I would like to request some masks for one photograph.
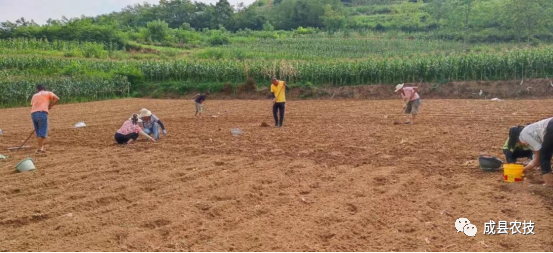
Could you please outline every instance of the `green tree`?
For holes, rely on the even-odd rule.
[[[190,24],[185,22],[186,23],[184,23],[178,28],[185,31],[195,31],[195,29],[191,27],[191,25]]]
[[[464,16],[463,29],[463,35],[464,33],[463,40],[463,49],[465,52],[467,47],[466,45],[470,35],[469,33],[470,31],[469,29],[471,16],[474,4],[474,3],[479,0],[456,0],[459,7],[462,11]]]
[[[516,0],[506,0],[503,8],[504,12],[503,21],[506,27],[512,29],[520,43],[522,39],[526,37],[527,43],[530,43],[531,38],[535,36],[538,31],[543,30],[550,19],[551,21],[552,13],[547,12],[551,7],[551,1],[547,0],[526,0],[522,1]]]
[[[170,28],[177,28],[184,23],[190,22],[191,17],[195,10],[195,5],[189,0],[160,0],[159,7],[161,11],[162,19],[167,22]]]
[[[152,21],[147,23],[148,34],[150,38],[154,41],[158,41],[159,42],[164,41],[169,33],[169,28],[168,24],[164,21],[160,20],[155,20],[157,21]]]
[[[428,4],[427,9],[434,19],[436,23],[436,28],[440,28],[442,21],[446,16],[448,12],[448,6],[446,0],[434,0]]]
[[[263,31],[274,31],[274,26],[268,21],[264,24],[263,25]]]
[[[341,13],[333,9],[333,6],[327,3],[324,7],[324,16],[322,17],[324,26],[328,31],[333,32],[344,28],[346,24],[346,20],[345,16]]]
[[[253,4],[242,10],[234,14],[234,20],[232,29],[235,31],[241,29],[262,30],[264,25],[268,22],[267,19],[267,14],[263,13],[264,9],[254,4]]]
[[[272,24],[274,24],[276,29],[294,29],[300,26],[305,27],[324,27],[323,20],[325,13],[324,6],[328,4],[332,6],[332,9],[338,12],[342,12],[343,4],[338,0],[284,0],[279,4],[274,6],[272,11],[270,20]]]
[[[399,28],[403,30],[414,31],[422,29],[426,25],[421,21],[427,19],[428,14],[423,11],[424,4],[421,0],[414,2],[403,2],[395,7],[394,12],[394,24]]]
[[[17,29],[17,24],[9,21],[5,21],[0,23],[0,35],[2,35],[1,38],[8,38],[13,30]]]
[[[232,24],[230,22],[232,19],[234,11],[228,0],[219,0],[216,4],[215,6],[213,15],[211,19],[211,26],[212,28],[216,28],[220,25],[224,26],[225,27],[232,27]]]
[[[195,11],[190,21],[190,25],[197,30],[201,30],[205,28],[209,28],[211,27],[211,23],[212,17],[216,14],[213,6],[212,5],[208,5],[200,2],[196,2],[195,7]]]
[[[22,26],[25,27],[35,25],[35,26],[37,25],[34,21],[34,20],[29,21],[27,20],[23,17],[19,18],[21,19],[18,19],[15,21],[18,26]]]
[[[448,18],[447,25],[448,23],[448,28],[454,31],[462,30],[463,38],[463,50],[466,51],[467,46],[467,42],[469,41],[471,33],[471,22],[473,17],[473,13],[475,5],[480,2],[486,1],[488,0],[450,0],[446,2],[449,4],[450,11],[448,14]]]

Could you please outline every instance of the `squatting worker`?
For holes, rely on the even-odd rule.
[[[405,124],[409,124],[414,123],[416,115],[418,115],[419,110],[421,103],[420,97],[418,93],[419,90],[418,87],[404,87],[404,84],[397,84],[395,92],[401,94],[404,104],[404,112],[408,115]]]
[[[546,185],[553,186],[553,176],[551,166],[551,162],[553,151],[553,118],[549,118],[526,126],[520,133],[518,139],[522,145],[528,145],[534,152],[534,159],[523,169],[528,170],[540,166]]]
[[[282,127],[283,125],[285,110],[285,106],[286,100],[285,96],[286,90],[286,83],[275,78],[272,78],[271,83],[272,83],[271,87],[271,91],[273,98],[273,114],[275,122],[275,127]]]
[[[117,131],[114,137],[116,142],[119,144],[130,144],[135,141],[139,136],[139,134],[144,136],[150,140],[155,142],[154,138],[153,138],[147,134],[139,127],[138,123],[139,119],[137,114],[133,114],[131,118],[124,122],[123,126]]]
[[[166,136],[167,132],[164,125],[158,117],[156,116],[150,111],[145,108],[143,108],[140,112],[139,119],[142,120],[143,126],[143,130],[149,137],[152,133],[153,134],[155,140],[159,140],[159,127],[161,127],[162,131],[162,133]]]
[[[203,104],[204,102],[210,94],[211,93],[207,92],[204,94],[198,94],[194,97],[196,113],[195,112],[195,117],[199,116],[200,116],[200,118],[203,111]]]
[[[516,126],[509,129],[509,136],[506,141],[502,149],[506,158],[507,163],[516,163],[519,158],[524,158],[533,159],[533,153],[531,149],[526,145],[521,145],[518,140],[521,132],[525,126]]]
[[[31,116],[35,131],[37,137],[38,145],[37,153],[45,153],[44,145],[48,134],[48,116],[49,110],[53,108],[59,101],[59,97],[54,94],[54,93],[47,91],[43,85],[37,85],[37,93],[32,97],[31,104],[32,105]]]

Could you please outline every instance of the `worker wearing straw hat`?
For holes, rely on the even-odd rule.
[[[404,87],[404,84],[398,84],[396,87],[395,92],[401,94],[404,104],[403,111],[408,115],[409,115],[405,124],[410,124],[414,123],[416,115],[418,115],[419,109],[421,104],[421,100],[418,91],[419,91],[418,87]]]
[[[48,131],[48,112],[58,103],[59,99],[54,93],[47,91],[43,85],[37,85],[37,93],[32,97],[31,104],[32,105],[31,116],[35,131],[37,137],[38,145],[37,153],[45,153],[44,145],[47,137]]]
[[[162,133],[166,136],[167,132],[164,125],[158,117],[153,114],[152,113],[152,112],[145,108],[143,108],[140,112],[139,116],[140,120],[142,120],[143,127],[143,131],[147,134],[149,135],[153,134],[155,140],[159,140],[159,127],[161,127],[162,131]]]

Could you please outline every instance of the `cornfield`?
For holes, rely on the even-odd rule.
[[[130,94],[129,82],[124,77],[116,76],[122,73],[142,73],[146,81],[151,83],[168,82],[207,83],[243,83],[249,76],[258,82],[268,82],[273,75],[292,83],[312,83],[316,85],[327,84],[338,86],[345,85],[380,84],[393,84],[405,82],[417,82],[421,80],[432,82],[439,80],[462,81],[509,80],[527,78],[544,78],[553,76],[553,47],[526,49],[498,52],[439,55],[415,55],[408,57],[378,58],[355,60],[320,60],[312,61],[290,60],[195,60],[160,61],[121,61],[78,59],[64,59],[39,56],[14,56],[6,55],[0,56],[0,105],[27,103],[34,90],[34,84],[44,83],[54,89],[67,99],[73,98],[102,99],[110,96]],[[48,73],[46,78],[39,73]]]
[[[130,84],[125,77],[117,76],[113,78],[87,77],[64,77],[50,78],[24,77],[14,77],[0,80],[0,94],[3,94],[0,98],[0,107],[14,106],[19,105],[24,105],[28,103],[36,91],[36,85],[41,84],[45,85],[49,90],[55,92],[64,102],[85,101],[90,101],[111,98],[118,96],[127,96],[130,91]]]
[[[254,60],[241,61],[231,60],[170,61],[166,62],[156,61],[140,62],[140,68],[148,81],[166,81],[243,82],[248,77],[252,77],[258,81],[269,81],[272,75],[291,82],[340,85],[377,84],[390,84],[423,80],[430,82],[446,79],[453,81],[508,80],[526,78],[540,78],[553,76],[553,51],[549,48],[508,51],[510,52],[495,53],[427,56],[349,61],[292,61],[284,60],[276,61]]]
[[[548,77],[553,76],[553,50],[548,47],[538,49],[528,49],[497,53],[427,56],[347,61],[299,61],[282,60],[278,61],[256,60],[239,61],[235,60],[202,60],[154,61],[116,61],[73,59],[62,59],[34,56],[30,57],[12,56],[0,56],[0,70],[11,70],[16,69],[22,71],[33,69],[48,69],[54,72],[69,66],[74,66],[91,71],[107,72],[128,69],[140,70],[148,81],[156,82],[165,81],[229,82],[243,82],[248,76],[260,81],[268,81],[273,75],[291,82],[309,82],[319,84],[348,85],[365,84],[391,84],[401,82],[423,80],[431,82],[440,79],[446,79],[454,81],[501,80]]]
[[[128,65],[132,65],[133,69],[138,67],[137,62],[128,61],[130,62],[103,60],[73,59],[64,59],[36,56],[0,56],[0,70],[11,69],[27,70],[30,69],[45,69],[53,71],[61,69],[65,67],[77,65],[84,69],[89,70],[108,72],[114,69],[124,68]]]
[[[420,39],[390,39],[368,38],[307,38],[299,37],[301,38],[265,39],[252,42],[232,44],[224,46],[205,49],[196,54],[202,59],[215,58],[270,59],[310,60],[331,59],[362,59],[378,57],[383,58],[395,57],[399,55],[404,56],[408,56],[421,53],[428,54],[438,54],[445,51],[462,51],[463,47],[462,42]]]
[[[45,39],[37,39],[17,38],[12,39],[0,40],[0,48],[2,49],[19,50],[17,51],[30,50],[55,51],[71,51],[77,49],[82,50],[88,47],[99,47],[104,50],[112,51],[121,50],[122,48],[116,43],[109,43],[105,44],[92,42],[66,41],[55,40],[51,42]]]

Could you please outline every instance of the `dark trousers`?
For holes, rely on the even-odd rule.
[[[514,152],[512,152],[508,149],[504,149],[503,151],[505,155],[507,163],[511,164],[512,163],[516,163],[518,158],[525,158],[532,159],[533,157],[533,152],[530,150],[525,150],[515,149]]]
[[[285,109],[285,102],[281,102],[283,103],[274,103],[273,108],[273,114],[275,122],[275,126],[281,126],[283,125]],[[281,115],[280,116],[280,121],[278,116],[277,114]]]
[[[125,144],[131,139],[136,140],[138,137],[139,136],[138,133],[133,133],[126,135],[124,135],[120,133],[116,133],[114,137],[117,143],[120,144]]]
[[[553,120],[551,120],[548,124],[544,137],[543,144],[542,142],[542,147],[540,150],[540,166],[543,174],[551,173],[552,172],[551,165],[551,161],[553,153]]]

